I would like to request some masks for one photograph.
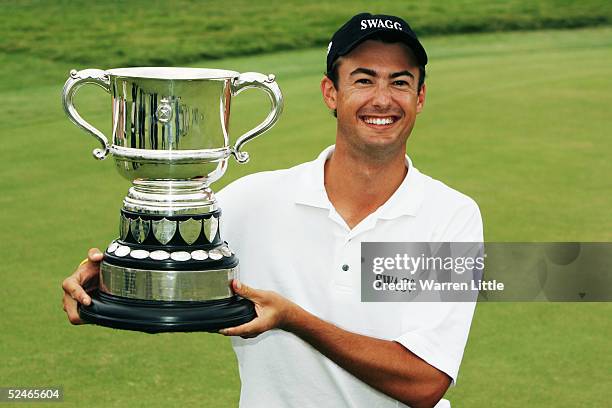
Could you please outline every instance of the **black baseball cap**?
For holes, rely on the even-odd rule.
[[[373,15],[369,13],[361,13],[354,16],[346,23],[333,35],[328,47],[327,60],[327,74],[331,73],[332,67],[335,60],[339,57],[347,54],[361,43],[373,36],[383,34],[388,36],[406,44],[414,53],[420,65],[425,66],[428,58],[424,48],[419,41],[416,35],[407,22],[400,18],[395,16],[385,15]]]

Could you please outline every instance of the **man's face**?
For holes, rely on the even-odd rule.
[[[322,80],[322,89],[325,101],[329,108],[337,110],[338,126],[338,143],[345,142],[355,148],[372,153],[397,152],[397,149],[405,149],[405,143],[414,125],[417,114],[422,110],[425,97],[425,86],[417,93],[419,72],[414,55],[408,47],[400,43],[384,43],[377,41],[367,40],[341,59],[338,69],[338,84],[337,89],[327,77]]]

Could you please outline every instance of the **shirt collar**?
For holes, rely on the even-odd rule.
[[[388,200],[375,211],[378,217],[384,219],[391,219],[406,215],[416,216],[424,197],[424,175],[417,170],[412,164],[411,159],[406,154],[406,164],[408,171],[406,176],[398,188]],[[317,158],[313,161],[305,163],[305,170],[301,175],[295,200],[296,203],[309,206],[326,209],[331,209],[332,205],[327,195],[324,185],[324,164],[334,151],[335,145],[331,145],[322,151]]]

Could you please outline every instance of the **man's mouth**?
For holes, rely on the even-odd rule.
[[[389,126],[395,123],[400,117],[394,116],[360,116],[360,119],[367,124],[373,126],[378,127],[382,127]]]

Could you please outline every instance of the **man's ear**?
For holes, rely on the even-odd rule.
[[[420,91],[417,97],[417,101],[416,112],[419,113],[423,110],[425,101],[426,91],[426,85],[424,82],[421,87]]]
[[[337,91],[331,79],[330,79],[325,75],[321,81],[321,90],[323,97],[325,103],[330,110],[335,110],[337,107]]]

